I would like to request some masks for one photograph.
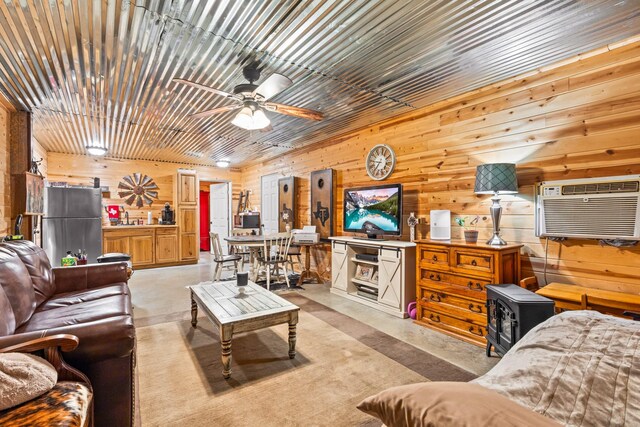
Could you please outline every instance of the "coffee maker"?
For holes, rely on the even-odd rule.
[[[174,216],[174,212],[170,207],[170,203],[166,202],[164,208],[161,212],[162,216],[162,218],[160,222],[161,225],[174,225],[175,223]]]

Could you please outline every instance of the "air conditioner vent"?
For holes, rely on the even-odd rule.
[[[638,206],[638,196],[632,197],[586,198],[556,199],[550,199],[544,200],[545,219],[546,231],[552,234],[577,235],[588,234],[610,237],[625,236],[632,236],[634,232]]]
[[[640,175],[628,175],[624,176],[553,181],[546,181],[540,184],[536,192],[536,236],[549,237],[575,238],[632,241],[640,241]]]
[[[594,183],[580,184],[562,185],[562,195],[577,195],[600,194],[619,193],[638,192],[640,187],[640,181],[616,181],[612,182],[606,182]]]

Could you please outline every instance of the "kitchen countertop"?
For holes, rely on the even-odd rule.
[[[159,225],[155,224],[157,225],[130,225],[108,226],[103,226],[102,229],[104,231],[112,230],[113,231],[120,230],[125,229],[123,230],[130,229],[142,229],[165,228],[175,228],[178,226],[176,225]]]

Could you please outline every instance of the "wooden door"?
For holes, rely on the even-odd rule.
[[[382,248],[379,252],[378,261],[379,268],[378,273],[378,302],[394,308],[401,309],[402,293],[402,287],[403,283],[402,276],[402,254],[396,250]]]
[[[143,235],[141,236],[130,236],[131,260],[134,266],[141,265],[153,264],[155,259],[154,252],[154,235]]]
[[[186,174],[178,173],[178,191],[179,195],[178,202],[179,205],[196,205],[197,201],[198,193],[197,178],[195,174]]]
[[[178,261],[178,237],[176,233],[171,234],[158,234],[156,237],[156,263],[169,263]]]
[[[179,210],[180,238],[180,260],[189,260],[197,258],[199,245],[198,244],[198,238],[197,234],[198,230],[197,220],[198,222],[197,210],[196,208],[182,207]]]
[[[110,236],[107,232],[103,236],[103,254],[114,253],[121,253],[130,254],[129,243],[129,236]]]
[[[348,275],[348,254],[347,245],[340,242],[332,242],[332,262],[331,266],[332,274],[332,287],[342,290],[346,292],[347,290],[349,278]]]
[[[187,260],[196,259],[198,254],[198,244],[197,246],[198,239],[196,233],[182,233],[180,239],[180,260]]]

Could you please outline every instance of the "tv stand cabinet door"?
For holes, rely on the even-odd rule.
[[[348,267],[349,263],[348,258],[348,248],[346,244],[339,242],[333,242],[332,245],[332,287],[346,292],[347,290],[349,278],[348,275]]]
[[[402,251],[389,250],[382,248],[378,258],[378,302],[396,309],[402,309],[401,304],[403,300],[402,294],[403,288],[403,282]]]

